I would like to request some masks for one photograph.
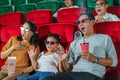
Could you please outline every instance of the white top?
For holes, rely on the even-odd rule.
[[[102,65],[90,62],[87,60],[85,60],[80,57],[82,52],[81,49],[80,44],[84,42],[83,40],[83,36],[82,38],[76,39],[70,44],[69,54],[69,58],[68,59],[69,63],[73,64],[73,68],[72,72],[87,72],[93,74],[102,78],[104,75],[106,71],[106,67]],[[115,49],[111,39],[108,35],[100,34],[94,34],[94,35],[88,38],[84,38],[86,43],[89,43],[89,52],[95,56],[101,58],[111,58],[113,60],[112,67],[115,67],[117,64],[118,63],[117,58],[116,50]]]
[[[115,15],[110,13],[106,13],[105,16],[102,17],[106,20],[104,21],[120,21],[120,18]]]
[[[58,55],[56,53],[48,54],[50,55],[45,55],[43,51],[42,53],[41,51],[40,56],[37,61],[38,63],[38,65],[39,67],[37,71],[48,72],[56,72],[54,73],[58,72],[57,66],[58,64]]]
[[[78,6],[74,5],[73,5],[69,7],[64,7],[59,9],[56,13],[54,13],[53,17],[57,17],[57,14],[59,10],[70,8],[78,8]]]

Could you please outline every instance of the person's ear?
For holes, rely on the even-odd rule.
[[[91,20],[92,24],[94,25],[95,24],[95,20]]]
[[[106,4],[106,11],[108,8],[108,4]]]

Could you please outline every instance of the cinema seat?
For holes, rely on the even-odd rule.
[[[57,17],[57,21],[60,23],[76,23],[79,18],[80,14],[80,13],[85,12],[86,12],[86,8],[69,8],[67,9],[63,9],[58,11]]]
[[[0,15],[10,12],[14,12],[15,11],[14,6],[10,5],[6,5],[4,6],[0,6]]]
[[[2,28],[3,26],[14,25],[22,25],[24,22],[24,16],[22,12],[11,12],[1,15],[1,22]]]
[[[11,0],[1,0],[0,2],[0,6],[9,5],[11,5]]]
[[[59,2],[57,1],[41,1],[43,2],[38,2],[37,5],[37,9],[49,9],[53,11],[54,14],[59,8]]]
[[[107,22],[99,23],[95,24],[94,28],[96,33],[106,34],[110,36],[111,37],[115,47],[117,53],[118,59],[118,63],[117,67],[113,68],[109,67],[108,66],[107,71],[105,75],[104,80],[117,80],[117,76],[120,75],[120,39],[119,34],[120,36],[120,31],[119,24],[120,26],[120,21],[115,21],[111,22]]]
[[[16,8],[16,11],[22,12],[26,15],[29,11],[36,10],[36,4],[32,3],[28,3],[30,4],[24,4],[18,5],[14,8]]]
[[[76,27],[74,24],[69,24],[65,23],[67,24],[63,23],[54,23],[52,24],[43,25],[39,28],[38,32],[40,41],[39,40],[40,44],[40,49],[43,50],[45,49],[44,41],[46,40],[46,36],[51,33],[57,33],[61,38],[62,46],[63,44],[64,48],[68,50],[70,42],[74,39],[74,34]]]
[[[0,33],[1,37],[1,44],[0,49],[2,49],[2,48],[10,38],[10,37],[15,36],[19,36],[20,34],[20,25],[15,25],[13,26],[12,24],[11,26],[3,27],[1,29],[1,35]],[[1,60],[0,58],[0,69],[3,64],[4,64],[5,60]]]
[[[49,10],[45,9],[47,10],[34,10],[26,14],[26,20],[29,20],[35,23],[37,27],[37,31],[38,29],[40,26],[40,25],[52,23],[53,22],[52,11],[53,10]]]
[[[27,0],[13,0],[13,4],[15,5],[26,4],[27,2]]]
[[[87,6],[87,0],[74,0],[74,4],[80,7],[82,7],[86,8]]]
[[[120,18],[120,6],[109,6],[107,10],[108,12],[116,15]],[[95,11],[95,9],[93,13],[94,15],[98,15],[97,14]]]
[[[64,2],[64,0],[45,0],[48,1],[53,1]]]

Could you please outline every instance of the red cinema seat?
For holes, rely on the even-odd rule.
[[[69,47],[70,42],[74,39],[74,34],[76,26],[73,24],[68,24],[62,23],[64,24],[58,23],[53,23],[55,24],[50,24],[41,26],[38,31],[39,36],[40,40],[40,46],[43,51],[45,48],[44,41],[45,41],[48,34],[53,33],[54,33],[58,34],[61,38],[62,45],[63,45],[65,49],[68,49]],[[44,49],[43,47],[44,45]]]
[[[109,6],[107,10],[108,12],[116,15],[120,18],[120,6]],[[95,11],[95,9],[93,13],[94,15],[98,15],[97,14]]]
[[[115,41],[116,43],[116,39],[114,39],[118,37],[116,37],[116,33],[118,32],[118,26],[117,28],[118,24],[117,23],[119,22],[115,21],[111,21],[113,22],[108,22],[96,23],[94,27],[96,33],[108,34],[108,35],[112,37],[114,43]]]
[[[20,25],[15,25],[13,26],[12,24],[11,26],[3,27],[1,29],[1,38],[2,44],[6,43],[9,39],[9,38],[13,36],[17,36],[20,35]]]
[[[1,22],[2,28],[3,26],[14,25],[22,25],[24,22],[24,16],[22,12],[11,12],[1,15]]]
[[[80,16],[81,11],[82,12],[86,12],[86,8],[70,8],[66,9],[63,9],[58,11],[57,17],[57,21],[60,23],[76,23]]]
[[[94,27],[95,28],[95,32],[98,33],[106,34],[110,36],[111,36],[113,42],[117,53],[118,59],[118,64],[116,68],[107,68],[107,73],[106,71],[105,79],[103,80],[117,80],[117,77],[120,72],[120,37],[119,39],[120,34],[120,30],[119,25],[120,25],[120,21],[113,21],[115,22],[110,22],[96,23]]]
[[[53,10],[49,10],[45,9],[47,10],[34,10],[26,14],[26,19],[31,21],[35,23],[37,27],[37,31],[38,29],[40,26],[40,25],[52,23],[53,22],[52,11]]]
[[[12,26],[2,27],[1,30],[1,35],[0,33],[1,37],[1,43],[2,41],[0,48],[1,50],[2,48],[10,38],[12,36],[19,36],[20,34],[20,28],[19,30],[20,26],[21,25],[15,25],[17,26]],[[0,67],[3,65],[5,60],[1,60],[0,58]]]

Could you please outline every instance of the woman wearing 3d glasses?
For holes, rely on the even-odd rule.
[[[19,36],[14,36],[10,38],[10,39],[3,48],[1,54],[1,58],[3,59],[7,59],[4,66],[2,66],[2,70],[0,72],[0,80],[15,80],[18,76],[22,76],[30,74],[28,73],[34,70],[33,69],[30,63],[30,59],[27,51],[28,48],[33,47],[35,48],[36,52],[35,56],[37,56],[37,55],[40,51],[39,49],[38,36],[36,32],[36,26],[30,21],[26,21],[23,25],[23,27],[20,27],[21,33],[21,35]],[[11,72],[10,71],[8,75],[9,68],[8,70],[8,57],[16,57],[16,62],[15,71]]]
[[[35,48],[29,48],[28,51],[30,58],[33,67],[36,72],[32,75],[24,77],[18,77],[17,80],[43,80],[43,78],[45,78],[47,76],[53,75],[59,71],[62,71],[61,67],[59,67],[60,65],[59,60],[60,62],[60,59],[57,54],[56,51],[57,51],[57,47],[60,46],[60,42],[61,44],[59,36],[56,34],[49,34],[46,41],[45,42],[47,51],[44,51],[39,54],[37,61],[36,62],[34,55],[35,57],[36,52],[37,51],[33,49]]]

